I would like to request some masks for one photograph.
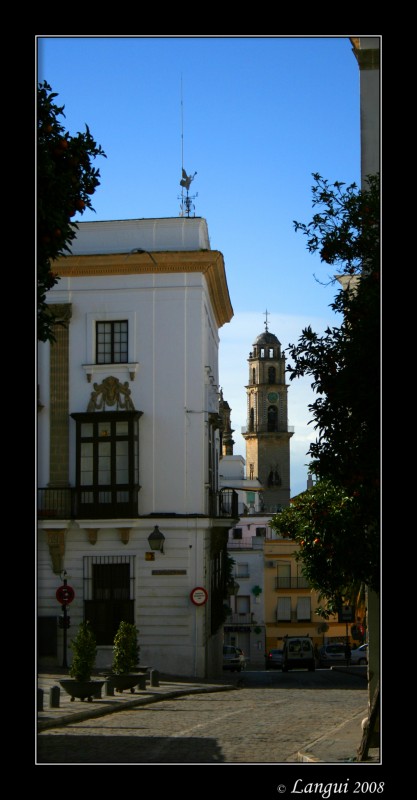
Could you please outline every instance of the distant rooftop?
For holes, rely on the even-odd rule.
[[[178,217],[172,218],[162,218],[77,222],[78,230],[75,238],[70,246],[71,254],[76,255],[85,255],[115,253],[127,253],[133,251],[184,251],[211,250],[206,219],[199,217],[190,218]]]

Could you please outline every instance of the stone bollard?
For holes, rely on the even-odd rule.
[[[114,696],[114,686],[111,680],[112,679],[108,679],[105,684],[105,694],[108,696]]]
[[[49,697],[49,703],[51,708],[59,708],[60,706],[60,687],[56,685],[50,688]]]
[[[44,693],[43,689],[39,688],[37,690],[37,711],[39,712],[44,710],[43,705]]]
[[[154,687],[158,687],[159,685],[159,671],[155,669],[151,669],[150,672],[150,685]]]
[[[138,684],[137,684],[140,690],[146,690],[146,675],[142,675],[140,676],[139,677]]]

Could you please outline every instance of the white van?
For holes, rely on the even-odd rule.
[[[308,637],[301,637],[289,636],[284,639],[282,671],[287,673],[289,669],[298,668],[304,668],[310,671],[315,671],[315,658],[312,640]]]

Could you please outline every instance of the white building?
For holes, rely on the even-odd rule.
[[[264,574],[264,543],[266,537],[270,538],[275,535],[269,527],[270,515],[255,514],[250,516],[241,517],[235,528],[231,529],[229,533],[228,549],[229,555],[234,560],[233,571],[236,592],[228,598],[231,611],[224,625],[224,640],[226,644],[232,644],[243,649],[249,670],[263,668],[265,664],[265,651],[266,645]]]
[[[97,667],[111,666],[113,636],[121,618],[135,623],[139,631],[140,661],[166,673],[204,677],[221,673],[222,613],[224,598],[224,569],[227,537],[236,509],[235,496],[219,487],[220,436],[218,355],[219,329],[233,317],[222,254],[210,248],[206,221],[200,217],[79,223],[71,254],[53,265],[61,280],[48,292],[48,302],[56,318],[54,345],[40,343],[38,361],[39,401],[38,430],[38,625],[39,659],[66,666],[65,637],[70,641],[81,621],[91,619],[98,643]],[[72,624],[67,633],[57,625],[61,610],[55,595],[64,569],[76,596],[68,609]],[[197,606],[190,596],[196,586],[206,590],[208,601]],[[164,535],[162,551],[154,551],[148,537],[153,533]]]

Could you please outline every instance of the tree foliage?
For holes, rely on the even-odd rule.
[[[307,493],[300,509],[294,503],[283,515],[275,518],[277,530],[290,529],[296,540],[310,542],[303,534],[313,519],[314,538],[324,539],[319,525],[325,526],[316,515],[317,492],[320,492],[320,504],[336,522],[331,534],[332,548],[324,552],[319,548],[304,547],[304,557],[308,562],[307,571],[319,590],[321,582],[327,596],[333,598],[338,584],[345,588],[364,580],[377,591],[379,572],[380,441],[380,306],[379,177],[369,175],[364,188],[360,191],[354,183],[345,188],[343,183],[330,183],[314,173],[313,202],[319,209],[309,224],[294,222],[295,229],[306,235],[308,251],[318,252],[322,260],[339,268],[339,288],[331,307],[342,314],[341,325],[326,328],[323,335],[316,334],[310,326],[304,329],[297,343],[289,345],[288,350],[292,363],[287,366],[291,379],[310,375],[316,399],[308,406],[317,435],[308,452],[311,457],[310,470],[319,480],[316,493]],[[347,507],[352,521],[350,526],[346,519]],[[306,513],[310,502],[311,519]]]
[[[138,631],[135,625],[126,621],[121,621],[114,638],[113,647],[113,660],[112,671],[116,674],[125,674],[135,670],[139,662],[139,656],[140,648],[138,642]]]
[[[76,213],[83,214],[86,208],[93,210],[91,198],[100,182],[100,171],[92,166],[92,160],[98,156],[106,156],[100,145],[96,143],[87,126],[84,133],[77,133],[73,136],[65,130],[59,118],[64,115],[64,106],[55,105],[54,99],[58,96],[47,83],[38,83],[37,100],[37,270],[38,340],[43,341],[53,340],[51,315],[46,302],[46,292],[57,283],[58,277],[53,271],[53,261],[69,252],[69,245],[76,235],[77,225],[72,220]]]
[[[81,681],[89,681],[94,667],[97,652],[95,635],[94,634],[89,621],[85,621],[80,624],[76,637],[70,642],[70,647],[73,651],[73,657],[69,672],[70,676],[76,680]]]
[[[327,603],[318,609],[318,613],[326,618],[348,600],[355,604],[359,586],[365,583],[377,592],[379,587],[379,556],[373,526],[363,527],[361,499],[331,481],[321,480],[313,488],[295,497],[289,506],[271,519],[271,525],[281,536],[295,540],[300,547],[294,557],[300,562],[303,573],[311,585]]]

